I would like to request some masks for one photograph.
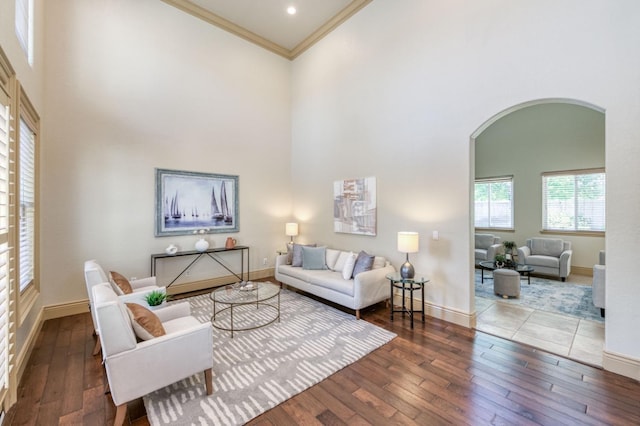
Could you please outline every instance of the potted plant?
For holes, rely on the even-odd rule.
[[[497,268],[503,268],[506,262],[506,258],[505,255],[501,254],[495,255],[494,262]]]
[[[505,249],[505,256],[507,261],[514,261],[515,255],[514,250],[516,250],[516,243],[513,241],[505,241],[504,240],[503,245]]]
[[[164,291],[154,290],[153,290],[145,296],[145,299],[148,304],[153,307],[161,305],[161,304],[169,299],[169,295],[167,295]]]

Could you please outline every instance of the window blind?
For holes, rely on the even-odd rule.
[[[21,293],[33,282],[34,276],[35,229],[35,134],[24,120],[20,119],[19,146],[19,196],[20,200],[19,213],[19,287]]]
[[[514,227],[513,212],[513,177],[507,177],[486,179],[479,179],[475,181],[474,200],[474,217],[475,227],[480,228],[495,228],[510,229]]]
[[[9,172],[8,168],[9,162],[10,121],[9,98],[0,87],[0,394],[5,395],[8,387],[9,369],[9,314],[9,286],[8,265],[9,261],[8,228],[9,201],[8,192]]]
[[[604,170],[600,169],[589,169],[591,170],[543,174],[543,229],[561,231],[605,231],[605,185],[606,181]]]

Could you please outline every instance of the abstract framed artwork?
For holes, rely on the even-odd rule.
[[[340,233],[345,233],[375,236],[376,232],[377,209],[376,204],[376,177],[360,178],[334,181],[334,231]]]
[[[238,232],[239,204],[238,197],[239,187],[238,176],[162,169],[156,169],[155,230],[155,236],[185,235],[203,230],[207,233],[221,233]]]

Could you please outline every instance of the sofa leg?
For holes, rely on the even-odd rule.
[[[127,403],[123,403],[123,404],[117,406],[116,414],[114,422],[114,426],[123,426],[126,415],[127,409]]]
[[[604,319],[605,315],[605,309],[603,308],[600,309],[601,317],[603,317]]]
[[[357,320],[360,320],[361,316],[360,315],[360,310],[358,309],[355,310],[355,315]]]
[[[562,282],[566,282],[566,277],[562,277],[561,280]]]
[[[207,395],[211,395],[213,393],[212,378],[212,370],[211,368],[204,370],[205,375],[205,379],[206,391]]]
[[[99,336],[96,336],[96,342],[92,355],[95,356],[101,353],[101,342]]]

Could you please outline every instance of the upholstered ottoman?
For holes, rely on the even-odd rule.
[[[504,298],[513,297],[519,297],[520,293],[520,274],[514,270],[508,269],[497,269],[493,271],[494,285],[494,293],[500,295]]]

